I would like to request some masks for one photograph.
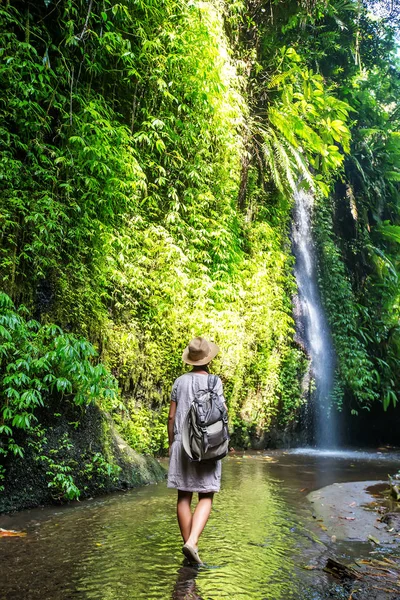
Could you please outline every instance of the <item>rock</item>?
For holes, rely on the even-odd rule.
[[[321,528],[331,537],[335,536],[337,540],[364,541],[362,542],[372,541],[379,544],[394,544],[394,535],[380,518],[380,504],[372,494],[370,490],[376,490],[378,484],[382,485],[384,482],[363,481],[365,482],[356,482],[336,483],[312,492],[306,498],[313,503],[313,510]],[[377,528],[379,531],[377,538]]]
[[[328,558],[327,562],[323,570],[336,578],[341,580],[348,579],[354,580],[355,579],[359,579],[360,575],[351,567],[345,565],[332,558]]]
[[[391,513],[387,513],[380,518],[381,522],[387,524],[387,525],[391,530],[393,527],[394,532],[399,533],[400,531],[400,513],[396,513],[390,512]]]
[[[43,455],[54,449],[62,449],[57,451],[57,462],[62,461],[71,466],[71,472],[74,482],[81,491],[80,499],[119,490],[160,481],[165,478],[165,470],[156,459],[150,456],[142,456],[133,450],[118,433],[110,416],[100,411],[96,405],[90,405],[82,412],[81,407],[61,414],[61,410],[47,418],[47,422],[41,419],[45,426],[46,443],[42,451]],[[44,504],[54,503],[54,493],[48,484],[49,480],[47,463],[38,457],[38,449],[22,440],[25,451],[24,458],[9,456],[5,457],[6,477],[4,481],[4,490],[0,495],[0,513],[30,508]],[[116,480],[99,473],[94,469],[87,471],[87,467],[95,454],[100,454],[109,463],[121,467]],[[64,449],[60,441],[68,435],[69,444]]]

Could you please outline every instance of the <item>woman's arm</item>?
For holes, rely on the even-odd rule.
[[[171,447],[173,442],[174,436],[174,426],[176,411],[176,401],[172,400],[171,400],[167,426],[168,430],[169,453],[170,455]]]
[[[228,413],[228,409],[227,407],[225,398],[223,392],[223,387],[221,379],[218,376],[218,381],[216,386],[216,390],[218,394],[219,397],[222,398],[223,403],[226,410]]]

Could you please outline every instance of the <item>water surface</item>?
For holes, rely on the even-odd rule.
[[[65,506],[31,510],[0,518],[0,527],[27,531],[26,538],[0,538],[0,600],[138,600],[142,599],[217,600],[228,598],[235,600],[319,600],[325,597],[327,587],[331,582],[319,571],[303,569],[308,565],[316,565],[333,546],[312,515],[312,507],[305,498],[308,492],[334,482],[385,479],[388,472],[397,470],[399,457],[395,455],[323,455],[316,453],[273,452],[230,456],[224,460],[222,491],[216,495],[213,513],[201,540],[200,553],[208,567],[197,569],[186,566],[181,551],[181,543],[175,516],[175,491],[167,489],[164,483]],[[357,553],[359,549],[349,544],[340,547],[341,554]]]

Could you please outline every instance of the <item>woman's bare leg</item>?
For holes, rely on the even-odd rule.
[[[207,522],[211,512],[214,493],[199,493],[199,500],[192,517],[191,528],[189,537],[184,541],[189,543],[193,547],[197,548],[199,538]]]
[[[177,516],[180,529],[182,537],[185,544],[188,539],[190,535],[192,524],[192,514],[191,510],[192,492],[188,492],[180,490],[178,490],[177,511]]]

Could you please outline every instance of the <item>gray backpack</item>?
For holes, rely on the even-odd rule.
[[[207,382],[207,389],[202,389],[197,392],[190,408],[189,409],[184,422],[182,432],[182,441],[184,449],[191,460],[196,462],[222,459],[228,452],[229,437],[228,430],[228,416],[224,403],[215,390],[218,377],[214,375],[208,375]]]

